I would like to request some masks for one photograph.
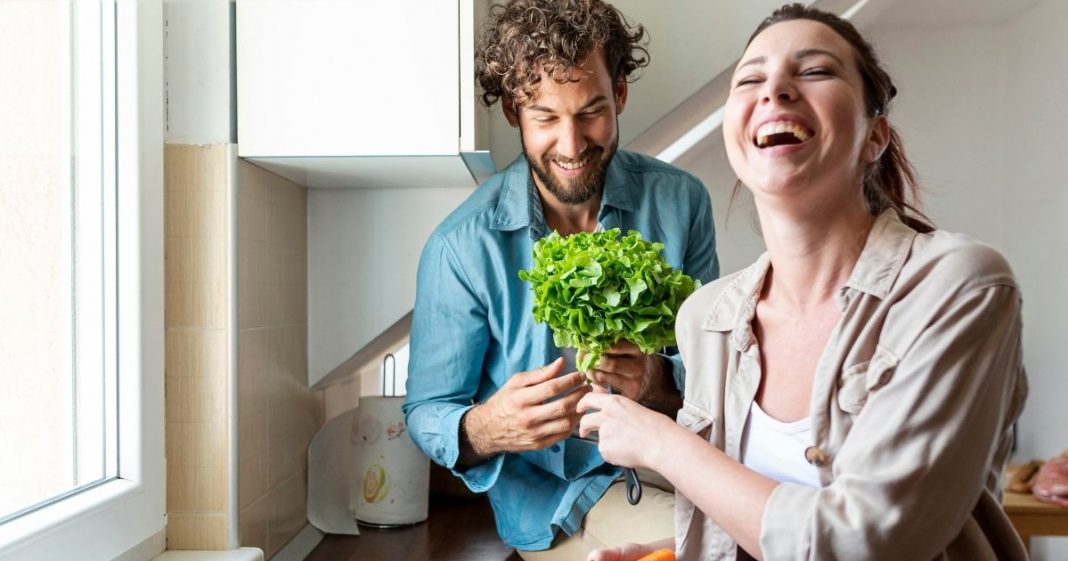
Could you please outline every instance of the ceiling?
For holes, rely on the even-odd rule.
[[[984,25],[994,26],[1010,22],[1045,0],[896,0],[889,2],[885,2],[873,24],[880,27],[906,26],[925,27],[937,26]]]

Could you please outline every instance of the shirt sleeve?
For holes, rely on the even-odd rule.
[[[820,490],[783,482],[767,499],[759,539],[765,560],[838,559],[934,559],[959,534],[984,489],[993,458],[1007,426],[1014,392],[1022,378],[1020,299],[1015,286],[993,285],[965,291],[934,313],[891,370],[884,365],[868,371],[869,396],[832,465],[835,481]]]
[[[719,264],[716,249],[715,229],[710,196],[703,184],[694,179],[695,187],[692,195],[696,200],[694,204],[695,211],[690,221],[690,226],[683,267],[685,273],[705,284],[719,278]]]
[[[421,257],[417,275],[415,304],[410,339],[410,353],[406,400],[403,406],[409,434],[417,446],[430,458],[459,476],[472,491],[479,492],[487,490],[496,482],[504,458],[499,454],[477,466],[462,470],[458,469],[460,422],[465,412],[472,407],[472,400],[478,390],[489,339],[485,306],[474,291],[460,262],[444,238],[435,233],[427,243]]]
[[[694,200],[692,207],[696,210],[691,217],[687,236],[687,245],[684,257],[683,272],[705,284],[717,279],[719,275],[719,264],[716,250],[714,221],[709,193],[702,183],[694,178],[691,194]],[[677,348],[671,348],[663,355],[670,361],[676,388],[683,393],[685,386],[685,368]]]

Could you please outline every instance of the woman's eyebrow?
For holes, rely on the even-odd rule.
[[[756,65],[765,63],[767,59],[765,56],[757,56],[749,59],[741,63],[736,67],[736,71],[746,66],[752,65]]]
[[[817,56],[826,56],[832,59],[840,66],[844,67],[845,65],[841,58],[828,50],[817,48],[806,48],[798,51],[794,54],[794,58],[799,60],[810,57]]]

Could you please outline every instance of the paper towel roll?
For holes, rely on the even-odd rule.
[[[308,455],[308,520],[321,531],[332,534],[359,535],[359,529],[353,517],[350,496],[361,484],[354,470],[359,453],[359,423],[358,408],[352,408],[327,422],[317,433],[310,444]]]
[[[359,406],[359,451],[356,464],[357,473],[362,484],[353,491],[352,506],[354,516],[359,523],[378,526],[391,526],[417,523],[426,520],[428,512],[429,462],[413,443],[407,432],[401,407],[405,397],[372,397],[360,397]]]

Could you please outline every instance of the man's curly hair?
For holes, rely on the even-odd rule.
[[[647,32],[642,25],[630,25],[617,9],[601,0],[512,0],[505,5],[495,4],[491,9],[476,52],[476,74],[483,91],[481,98],[485,106],[490,106],[502,97],[510,97],[518,108],[533,97],[543,71],[559,84],[570,80],[570,75],[596,47],[602,47],[607,68],[615,80],[623,79],[633,82],[632,73],[649,63],[648,52],[643,44]]]

